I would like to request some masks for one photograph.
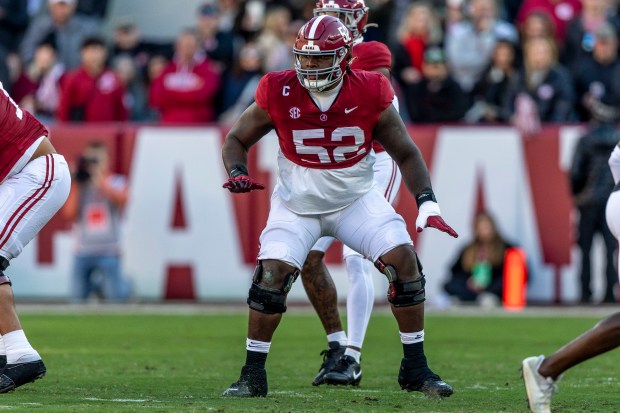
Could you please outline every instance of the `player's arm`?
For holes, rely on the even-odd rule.
[[[398,165],[408,190],[414,195],[419,211],[418,218],[416,222],[417,231],[421,232],[423,228],[431,226],[454,237],[459,236],[451,227],[444,222],[440,215],[440,211],[432,189],[429,172],[426,164],[419,149],[410,137],[402,120],[393,105],[389,105],[382,113],[375,128],[375,139],[379,142]]]
[[[228,181],[222,186],[233,192],[248,192],[255,189],[264,189],[263,185],[254,181],[248,176],[247,161],[247,154],[251,146],[256,143],[273,128],[271,119],[266,111],[261,108],[255,103],[246,109],[228,133],[222,148],[222,157],[224,165],[229,176]]]
[[[419,149],[410,137],[398,113],[391,104],[383,112],[380,117],[375,129],[375,139],[382,144],[388,153],[398,165],[408,190],[414,195],[421,193],[425,188],[431,188],[431,182],[427,167]]]

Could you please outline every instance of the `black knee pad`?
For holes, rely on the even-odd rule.
[[[250,308],[265,314],[270,314],[283,313],[287,310],[286,303],[286,297],[292,286],[299,274],[299,270],[286,275],[284,285],[282,289],[275,289],[262,286],[259,282],[262,280],[263,268],[260,262],[256,268],[253,278],[253,282],[249,292],[247,302]]]
[[[0,285],[7,284],[12,287],[12,283],[9,277],[5,275],[3,271],[7,269],[9,265],[9,261],[5,258],[0,256]]]
[[[421,265],[416,255],[419,271],[419,277],[415,280],[403,281],[399,279],[396,270],[393,266],[384,264],[380,259],[374,264],[381,272],[385,274],[389,282],[389,286],[387,296],[389,302],[396,307],[406,307],[420,304],[425,301],[425,277],[421,270]]]

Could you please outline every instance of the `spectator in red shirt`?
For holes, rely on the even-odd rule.
[[[128,115],[123,99],[125,91],[118,77],[106,67],[106,61],[107,53],[104,41],[96,36],[85,40],[81,49],[81,67],[67,74],[61,85],[61,97],[57,116],[60,121],[73,121],[94,122],[127,121]]]
[[[150,88],[150,102],[152,106],[160,111],[162,123],[194,123],[209,122],[215,120],[214,98],[220,85],[220,76],[215,70],[209,60],[197,58],[199,47],[196,33],[190,30],[185,30],[177,38],[175,46],[175,55],[173,61],[169,63],[160,76],[153,81]]]
[[[553,21],[555,29],[556,41],[561,45],[564,40],[568,23],[581,13],[582,3],[580,0],[524,0],[518,12],[517,19],[517,25],[522,25],[525,20],[532,12],[537,11],[547,12]]]

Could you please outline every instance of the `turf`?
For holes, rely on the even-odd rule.
[[[38,412],[248,412],[527,412],[524,391],[518,370],[521,359],[526,356],[550,352],[593,325],[598,318],[507,316],[459,316],[427,315],[425,347],[431,367],[456,389],[452,398],[439,401],[427,399],[420,394],[401,391],[396,381],[397,370],[402,354],[395,323],[388,313],[380,310],[371,320],[362,359],[363,379],[359,388],[312,387],[310,383],[320,364],[319,353],[326,345],[318,320],[305,310],[291,309],[285,316],[276,334],[267,364],[270,392],[266,399],[231,399],[220,397],[221,392],[237,378],[244,360],[247,317],[244,313],[168,315],[164,314],[58,314],[28,313],[21,318],[30,340],[43,356],[48,368],[47,377],[0,397],[0,410]],[[620,412],[620,395],[617,378],[620,354],[617,350],[574,368],[566,374],[554,402],[554,412]]]

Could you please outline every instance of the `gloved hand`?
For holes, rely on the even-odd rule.
[[[221,186],[227,189],[233,193],[244,193],[249,192],[253,190],[261,190],[266,187],[262,184],[257,182],[247,175],[239,175],[235,177],[231,177]]]
[[[433,201],[425,201],[419,207],[419,212],[416,221],[416,228],[418,233],[422,232],[425,227],[432,227],[448,234],[453,237],[457,238],[458,234],[446,223],[440,215],[440,210],[438,204]]]

